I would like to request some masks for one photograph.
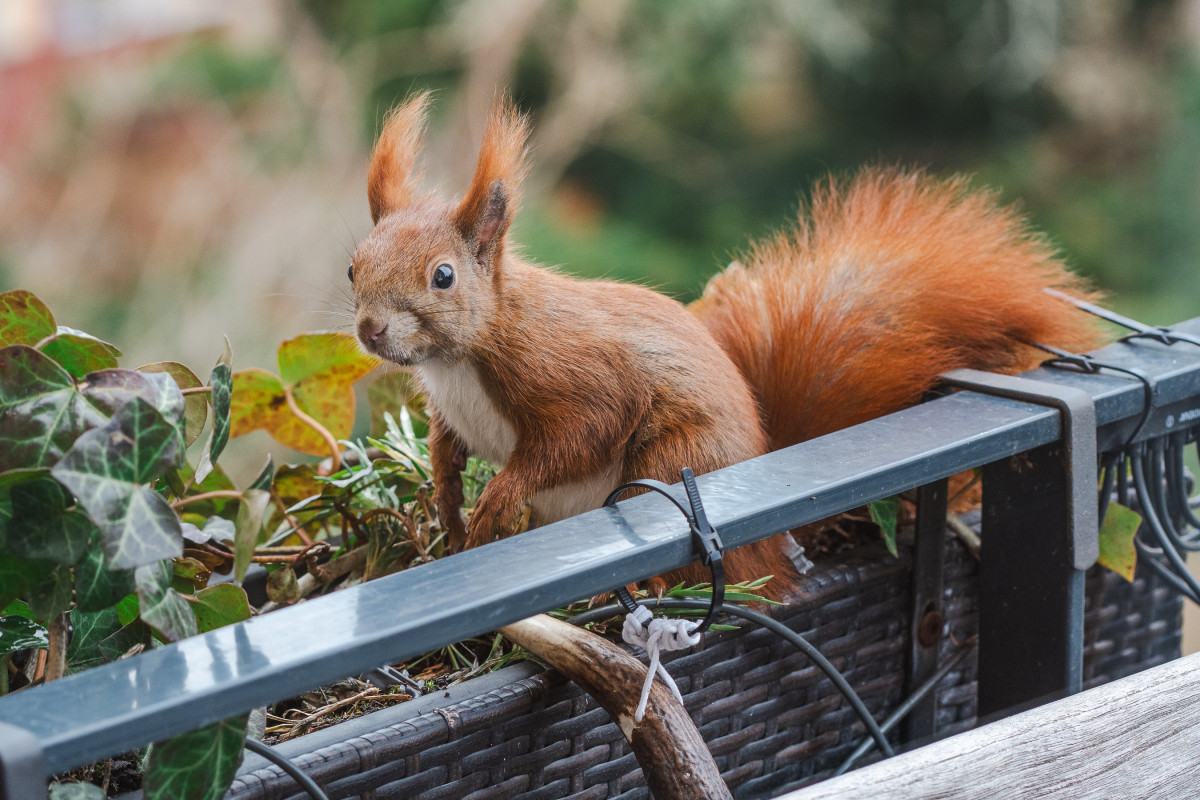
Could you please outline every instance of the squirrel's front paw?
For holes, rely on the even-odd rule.
[[[493,541],[498,538],[505,538],[520,531],[524,518],[522,504],[494,496],[490,497],[486,489],[476,504],[472,513],[464,549],[474,548]]]

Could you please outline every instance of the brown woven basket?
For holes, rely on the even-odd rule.
[[[520,663],[483,678],[299,738],[278,747],[337,798],[448,798],[545,800],[649,797],[640,769],[618,729],[592,699],[556,673]],[[799,652],[772,633],[745,624],[737,631],[708,634],[704,644],[668,660],[668,666],[727,783],[739,798],[768,797],[831,772],[863,738],[863,726],[829,680]],[[908,644],[909,564],[866,546],[832,563],[821,563],[804,578],[800,600],[771,613],[804,636],[842,671],[878,720],[902,701],[905,655]],[[1154,576],[1140,573],[1132,585],[1108,571],[1093,568],[1087,579],[1085,683],[1093,687],[1179,656],[1182,601]],[[946,633],[941,644],[944,658],[977,630],[976,565],[955,538],[946,538]],[[947,676],[938,693],[937,729],[940,737],[971,727],[975,720],[975,661],[969,656],[958,671]],[[250,756],[226,797],[267,800],[305,797],[278,768]]]

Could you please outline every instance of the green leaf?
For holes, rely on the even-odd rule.
[[[106,794],[103,789],[93,784],[80,782],[60,783],[50,784],[48,796],[49,800],[106,800]]]
[[[234,556],[234,579],[240,583],[244,577],[258,542],[265,514],[270,502],[270,493],[261,490],[247,489],[243,494],[243,498],[238,510],[236,521]]]
[[[894,496],[869,503],[868,509],[871,519],[880,527],[885,543],[890,553],[894,556],[898,556],[896,544],[896,535],[898,515],[900,506],[900,500],[898,496]]]
[[[235,584],[223,583],[200,590],[191,601],[199,632],[203,633],[220,627],[249,619],[251,615],[251,609],[245,590]]]
[[[184,427],[185,443],[188,447],[199,437],[207,421],[209,401],[207,395],[198,393],[185,396],[185,420]],[[175,362],[157,362],[137,368],[139,372],[154,374],[164,373],[170,375],[180,390],[203,387],[202,381],[185,365]]]
[[[21,615],[0,616],[0,668],[5,668],[2,662],[4,658],[13,653],[29,649],[48,649],[48,633],[45,627]]]
[[[4,616],[13,615],[22,616],[33,621],[34,617],[32,611],[26,602],[19,600],[15,600],[0,609],[0,616]]]
[[[196,471],[197,480],[203,481],[211,471],[225,447],[230,436],[231,426],[231,402],[233,387],[233,379],[231,366],[232,354],[227,337],[224,352],[210,373],[209,385],[211,390],[210,399],[213,411],[213,427]]]
[[[134,398],[124,405],[105,426],[82,435],[52,470],[54,477],[71,491],[99,528],[108,566],[113,569],[134,567],[179,555],[182,550],[178,515],[162,497],[143,485],[177,463],[182,454],[179,432],[142,398]]]
[[[100,648],[100,643],[118,631],[122,626],[115,608],[108,608],[93,612],[84,612],[76,609],[71,612],[72,636],[66,654],[69,674],[85,670],[107,662]]]
[[[139,616],[140,606],[138,596],[135,591],[120,600],[114,608],[122,625],[128,625],[138,620]]]
[[[171,587],[172,569],[170,562],[163,561],[140,566],[135,571],[140,618],[154,629],[168,641],[176,641],[195,635],[197,631],[196,618],[187,601]]]
[[[0,294],[0,345],[6,346],[19,344],[32,346],[55,333],[57,328],[52,312],[43,302],[30,292],[23,290],[14,290]]]
[[[16,558],[0,550],[0,607],[6,607],[26,592],[30,586],[40,582],[48,576],[55,566],[49,562],[32,561]]]
[[[59,615],[67,611],[70,607],[72,595],[72,577],[70,567],[59,565],[39,580],[30,583],[26,596],[33,614],[37,620],[48,623]]]
[[[74,564],[85,555],[95,527],[90,518],[75,509],[67,510],[69,498],[58,482],[48,478],[13,485],[10,494],[14,521],[6,538],[6,547],[11,554],[20,558],[45,560],[67,565]]]
[[[1132,583],[1137,563],[1137,553],[1134,538],[1142,521],[1141,515],[1118,503],[1109,502],[1104,520],[1099,533],[1099,563]]]
[[[97,535],[97,541],[75,568],[76,607],[83,611],[96,611],[113,606],[117,601],[135,591],[136,587],[132,569],[111,570],[106,566],[103,551],[100,547]]]
[[[111,663],[117,660],[135,646],[139,644],[145,646],[149,645],[152,639],[152,631],[142,620],[133,620],[99,642],[97,648],[105,663]]]
[[[241,715],[153,745],[145,769],[143,792],[146,800],[221,800],[232,781],[233,777],[242,760],[248,715]]]
[[[84,431],[104,424],[106,418],[79,393],[70,375],[53,360],[33,348],[18,345],[0,349],[0,472],[15,469],[52,466]]]
[[[272,480],[274,476],[274,463],[272,454],[268,454],[266,463],[258,475],[250,485],[249,489],[268,491],[271,486]]]
[[[116,367],[121,353],[116,347],[84,332],[62,326],[58,326],[56,335],[40,343],[38,349],[57,362],[75,377],[80,378],[92,372]]]

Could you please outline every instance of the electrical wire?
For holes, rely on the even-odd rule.
[[[289,760],[270,747],[256,740],[247,738],[244,742],[245,748],[259,755],[275,764],[291,777],[315,800],[329,800],[329,798],[313,779],[303,772]]]
[[[888,717],[880,727],[884,734],[888,733],[918,705],[951,672],[974,650],[975,641],[970,641],[952,656],[950,660],[925,681],[899,706]],[[868,753],[875,742],[868,736],[859,745],[834,773],[835,777],[848,771],[860,757]]]
[[[776,620],[764,614],[743,607],[726,605],[722,610],[730,615],[737,616],[774,632],[795,646],[828,676],[858,715],[877,746],[888,757],[894,755],[894,750],[868,709],[840,672],[810,643],[801,636]],[[619,604],[587,611],[568,620],[577,626],[609,618],[625,611]],[[640,600],[639,604],[648,607],[698,609],[709,609],[709,604],[703,600],[667,599],[663,600]]]

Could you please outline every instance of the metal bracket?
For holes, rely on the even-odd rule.
[[[1078,388],[1025,378],[968,369],[960,369],[943,374],[942,379],[950,386],[1057,408],[1060,413],[1069,487],[1067,498],[1069,527],[1068,532],[1074,569],[1084,570],[1095,564],[1099,556],[1098,513],[1096,498],[1097,472],[1097,420],[1094,401],[1088,393]]]
[[[943,597],[944,575],[944,556],[948,494],[948,479],[942,479],[918,487],[914,542],[912,561],[910,644],[906,682],[906,693],[911,694],[938,671],[938,657],[945,617]],[[937,692],[930,692],[910,713],[905,722],[904,739],[909,743],[927,740],[936,733]]]
[[[46,774],[43,750],[40,742],[35,735],[23,728],[0,721],[0,800],[44,800],[46,796]]]
[[[1084,571],[1098,559],[1097,449],[1095,408],[1091,396],[1079,389],[1030,379],[959,369],[944,376],[949,385],[1056,408],[1061,418],[1061,439],[1018,455],[986,464],[983,469],[983,545],[980,572],[980,635],[978,708],[981,719],[1012,713],[1024,707],[1077,692],[1082,688],[1084,599]]]

